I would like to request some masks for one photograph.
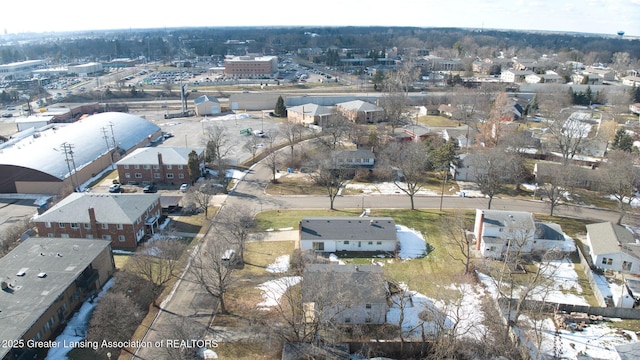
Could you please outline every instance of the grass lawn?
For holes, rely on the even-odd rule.
[[[418,123],[426,126],[439,127],[453,127],[461,125],[458,121],[447,118],[448,117],[429,115],[424,116],[418,116]]]
[[[267,193],[273,195],[323,195],[327,194],[327,190],[323,187],[314,184],[310,177],[289,177],[285,176],[278,179],[278,183],[270,183],[266,190]]]
[[[119,254],[114,254],[113,256],[116,268],[116,269],[121,270],[125,268],[127,264],[131,257],[131,255]]]
[[[297,228],[302,217],[309,216],[359,216],[362,211],[358,209],[352,210],[290,210],[279,210],[265,211],[257,214],[256,218],[257,222],[257,231],[264,231],[267,229],[275,229],[292,227]]]
[[[217,348],[213,349],[221,359],[251,360],[256,359],[274,359],[279,358],[279,355],[282,349],[273,347],[271,344],[262,342],[227,342],[223,343],[219,343]]]

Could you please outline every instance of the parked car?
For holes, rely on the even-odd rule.
[[[154,184],[150,184],[152,185],[148,185],[143,188],[143,192],[146,193],[156,193],[157,191],[157,186]]]
[[[123,189],[122,189],[120,184],[112,184],[111,186],[110,184],[109,191],[111,193],[117,193],[122,192]]]
[[[189,186],[190,185],[186,183],[182,183],[184,184],[181,184],[180,189],[181,192],[186,192],[188,190]]]

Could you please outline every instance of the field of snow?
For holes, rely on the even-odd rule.
[[[290,255],[283,255],[276,258],[275,262],[267,266],[266,270],[267,272],[276,273],[282,273],[288,271],[289,267],[290,257]]]
[[[348,183],[344,188],[359,191],[365,194],[376,194],[393,195],[391,194],[405,195],[405,193],[396,185],[392,182],[384,182],[380,183]],[[435,196],[439,194],[435,191],[424,189],[419,190],[416,195],[424,195]],[[403,183],[399,183],[400,187],[406,188],[406,185]]]
[[[409,259],[422,257],[426,255],[427,249],[427,244],[420,232],[402,225],[396,225],[397,235],[400,246],[399,257],[402,259]]]
[[[285,277],[268,281],[258,286],[257,286],[262,292],[263,301],[257,304],[259,310],[269,310],[270,308],[278,305],[280,299],[289,287],[298,284],[303,278],[299,276],[291,276],[289,277]]]

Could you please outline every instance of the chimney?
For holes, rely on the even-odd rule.
[[[91,232],[93,236],[95,239],[99,238],[98,233],[98,224],[96,219],[95,210],[92,206],[88,210],[90,221],[89,219],[89,223],[91,227]]]
[[[479,224],[476,239],[476,250],[480,250],[482,235],[484,223],[484,213],[482,210],[480,213]]]

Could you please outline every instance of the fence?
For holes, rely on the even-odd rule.
[[[640,310],[638,309],[611,307],[597,307],[585,305],[578,305],[539,301],[537,300],[523,300],[521,306],[524,309],[552,313],[556,311],[569,313],[576,312],[585,313],[589,315],[601,316],[610,318],[633,319],[640,319]],[[500,299],[499,302],[505,308],[507,304],[507,299]],[[512,299],[512,308],[515,309],[519,299]]]
[[[595,280],[592,270],[591,262],[584,256],[582,247],[580,243],[576,244],[577,251],[580,259],[580,264],[582,265],[584,274],[586,276],[595,296],[598,303],[601,307],[607,307],[607,301],[605,297],[600,290]]]

